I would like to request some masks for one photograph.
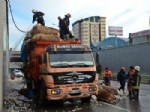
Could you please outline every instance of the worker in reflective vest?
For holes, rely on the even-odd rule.
[[[139,96],[139,90],[141,79],[141,75],[139,75],[140,67],[138,66],[136,66],[134,67],[135,71],[133,77],[131,81],[132,91],[133,95],[132,99],[133,98],[138,100]]]
[[[103,72],[104,80],[104,84],[107,86],[111,86],[111,85],[110,81],[112,76],[112,72],[106,67],[104,73]]]
[[[127,82],[127,87],[129,95],[129,98],[131,98],[132,94],[132,89],[131,82],[133,77],[134,71],[135,73],[134,66],[130,66],[129,72],[128,72],[127,76],[128,84]]]

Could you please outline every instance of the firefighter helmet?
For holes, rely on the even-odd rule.
[[[71,17],[71,14],[69,13],[66,15],[69,17]]]
[[[32,10],[33,13],[37,12],[37,10],[33,9]]]
[[[123,70],[125,70],[125,67],[122,66],[120,69]]]
[[[135,66],[134,68],[136,71],[140,71],[140,67],[139,66]]]

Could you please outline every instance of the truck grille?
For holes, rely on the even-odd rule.
[[[57,74],[59,73],[55,74],[52,75],[54,79],[54,83],[58,85],[61,84],[66,84],[81,83],[92,83],[93,82],[95,78],[96,72],[71,72],[67,73],[63,73]]]

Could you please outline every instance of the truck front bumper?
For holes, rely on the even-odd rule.
[[[64,86],[59,88],[47,89],[47,99],[50,100],[62,100],[75,99],[79,99],[88,97],[92,95],[97,95],[98,93],[98,86],[96,85],[85,85],[83,86],[79,85],[77,86]]]

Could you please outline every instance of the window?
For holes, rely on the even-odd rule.
[[[95,17],[95,22],[99,22],[100,18],[101,17],[96,16],[98,17]]]
[[[147,42],[150,42],[150,36],[147,36]]]
[[[90,17],[90,22],[94,22],[94,17]]]
[[[66,53],[61,52],[63,53],[51,54],[50,57],[50,61],[51,59],[50,64],[52,67],[63,67],[78,66],[84,66],[82,67],[87,66],[93,66],[94,63],[93,62],[92,54],[90,52],[86,52],[82,53],[84,52],[69,53],[65,52]]]
[[[83,21],[89,21],[89,18],[87,18]]]

